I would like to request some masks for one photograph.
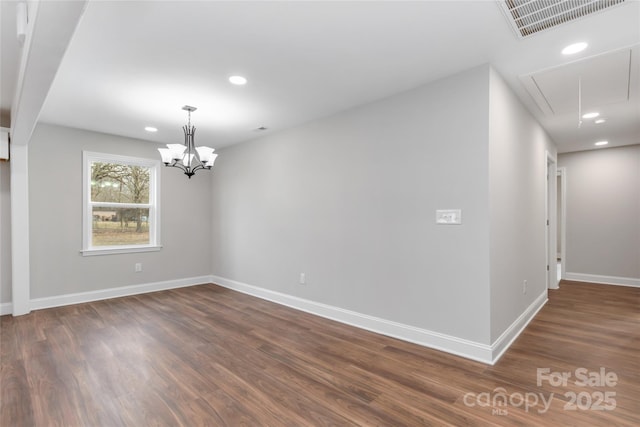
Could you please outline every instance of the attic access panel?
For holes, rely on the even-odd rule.
[[[630,94],[631,62],[632,53],[629,48],[567,64],[520,77],[521,81],[540,109],[547,115],[559,115],[577,112],[579,101],[583,110],[591,109],[613,104],[628,102]]]

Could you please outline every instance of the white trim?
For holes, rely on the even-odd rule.
[[[218,276],[212,275],[135,285],[35,299],[31,300],[31,309],[35,310],[96,301],[210,283],[309,313],[356,327],[460,356],[490,365],[495,364],[536,315],[548,300],[546,290],[510,325],[492,345],[488,345],[372,316],[250,285]],[[0,308],[0,315],[12,314],[12,303],[1,303]]]
[[[31,307],[33,310],[56,307],[122,297],[178,288],[191,286],[201,284],[210,283],[210,276],[199,276],[199,277],[171,280],[137,285],[133,285],[99,290],[48,297],[33,299],[31,301]]]
[[[0,303],[0,316],[5,315],[9,315],[13,313],[13,304],[11,303]]]
[[[87,4],[87,0],[68,2],[27,2],[28,13],[30,18],[20,60],[17,82],[11,108],[11,184],[12,280],[12,310],[14,315],[29,314],[30,282],[29,237],[29,200],[27,166],[27,148],[46,98],[64,55]]]
[[[213,275],[211,278],[211,282],[226,288],[254,296],[299,310],[363,329],[453,354],[484,363],[493,364],[492,352],[492,346],[396,322],[308,300],[236,281]]]
[[[538,297],[532,303],[494,342],[491,346],[493,357],[491,363],[493,366],[498,361],[519,335],[523,332],[526,327],[548,301],[547,289]]]
[[[557,196],[556,192],[557,186],[557,159],[547,150],[545,150],[546,179],[545,186],[545,237],[546,259],[545,271],[546,275],[546,284],[548,289],[558,289],[557,272],[557,261],[556,257],[557,247]]]
[[[575,273],[568,272],[564,275],[566,280],[602,284],[607,285],[611,285],[635,287],[640,287],[640,278],[631,278],[612,276],[608,276],[591,274]]]
[[[561,261],[561,279],[566,279],[566,231],[567,221],[566,208],[567,172],[566,167],[559,167],[557,170],[557,176],[559,176],[561,180],[560,190],[561,192],[560,196],[561,208],[560,206],[561,214],[560,223],[561,227],[560,238],[561,251],[560,255]]]
[[[28,145],[12,145],[11,152],[12,159],[10,168],[11,226],[12,299],[12,311],[14,315],[22,315],[30,313],[30,258],[29,217],[29,187],[28,164]]]
[[[160,251],[162,248],[162,246],[126,246],[122,247],[107,247],[100,249],[93,249],[81,250],[82,256],[87,256],[106,255],[117,254],[130,253],[149,252]]]

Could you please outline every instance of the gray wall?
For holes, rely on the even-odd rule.
[[[223,149],[213,182],[213,274],[241,282],[386,319],[479,342],[489,344],[489,241],[488,124],[489,66],[483,66],[428,85],[291,130]],[[435,209],[462,208],[463,226],[436,226]],[[307,274],[307,285],[297,284],[300,272]]]
[[[545,290],[545,149],[555,154],[555,147],[491,67],[482,66],[422,87],[290,130],[224,149],[213,174],[198,174],[190,182],[178,170],[162,168],[162,251],[150,253],[81,257],[82,150],[157,158],[156,146],[148,142],[73,129],[39,124],[30,145],[31,298],[37,298],[212,274],[294,296],[489,345]],[[463,209],[462,226],[435,225],[435,209]],[[136,261],[144,263],[144,273],[133,273]],[[307,285],[298,285],[299,273],[306,273]],[[522,294],[522,280],[528,280],[528,293]]]
[[[555,158],[556,148],[542,128],[528,112],[496,72],[492,69],[490,95],[490,141],[489,158],[491,231],[490,235],[491,319],[491,340],[495,341],[523,312],[530,304],[546,290],[546,265],[545,212],[547,149]],[[527,280],[527,292],[523,293],[523,280]],[[555,194],[555,178],[550,186]],[[555,242],[551,242],[550,248],[555,248]]]
[[[31,298],[38,298],[200,276],[210,274],[211,244],[211,206],[207,198],[211,191],[211,179],[207,173],[197,174],[190,180],[177,169],[161,168],[161,234],[163,249],[157,252],[82,257],[80,253],[82,246],[82,150],[158,159],[157,144],[138,140],[62,127],[39,124],[29,144],[30,238]],[[137,261],[143,263],[143,272],[134,274],[134,265]]]
[[[566,273],[574,273],[640,279],[640,144],[626,147],[610,148],[563,154],[559,155],[559,166],[566,167]]]
[[[0,162],[0,303],[7,303],[11,302],[11,286],[12,282],[11,275],[11,226],[10,215],[11,211],[10,206],[10,163],[6,162]]]

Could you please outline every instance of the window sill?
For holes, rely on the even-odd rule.
[[[149,252],[160,251],[162,248],[162,246],[137,246],[135,247],[114,247],[110,248],[90,249],[81,250],[80,253],[84,256],[97,256],[102,255],[123,254],[132,253]]]

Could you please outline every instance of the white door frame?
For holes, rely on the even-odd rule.
[[[557,163],[556,159],[549,151],[545,151],[546,178],[545,189],[545,224],[546,268],[546,281],[547,289],[558,289],[557,272],[557,212],[556,201],[557,197],[556,192],[557,183],[556,178],[556,167]]]
[[[560,252],[561,260],[561,279],[566,278],[566,204],[567,172],[565,167],[557,167],[557,177],[560,177],[560,192],[559,196],[560,204],[560,217],[558,220],[561,227],[560,235],[561,253]]]

